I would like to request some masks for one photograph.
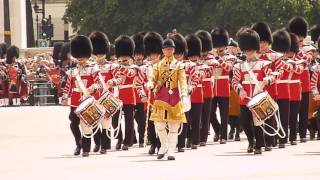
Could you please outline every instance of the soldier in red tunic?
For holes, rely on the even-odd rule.
[[[149,77],[151,73],[152,74],[153,67],[159,62],[162,54],[162,43],[163,39],[160,34],[159,34],[155,32],[148,32],[144,37],[143,41],[145,49],[145,54],[147,58],[147,62],[146,63],[147,66],[143,74],[145,77],[144,76],[145,84],[148,80],[148,75]],[[156,134],[155,129],[154,122],[152,121],[148,121],[148,130],[147,128],[148,134],[148,138],[149,140],[151,145],[148,153],[151,155],[155,153],[155,150],[157,147],[158,151],[161,145],[160,141]],[[152,109],[152,105],[154,101],[154,93],[152,92],[149,93],[149,90],[147,90],[146,93],[148,96],[150,93],[150,104],[151,104],[149,108]],[[149,118],[151,113],[151,109],[149,114],[147,114],[148,120]]]
[[[124,112],[125,122],[125,136],[124,140],[121,130],[119,133],[116,149],[120,149],[123,142],[122,150],[128,150],[130,146],[132,146],[133,142],[134,120],[134,106],[136,105],[136,101],[133,84],[135,77],[137,74],[137,70],[136,66],[132,66],[134,49],[135,48],[134,41],[128,36],[124,35],[118,37],[115,41],[115,54],[120,65],[120,67],[116,70],[114,74],[114,78],[108,81],[108,85],[112,87],[113,86],[118,86],[119,90],[119,99],[123,102],[123,106],[122,111]],[[115,116],[118,117],[117,113]]]
[[[106,61],[106,48],[108,51],[110,43],[108,37],[102,32],[100,32],[96,31],[91,33],[89,37],[92,43],[94,59],[98,66],[104,81],[106,82],[111,79],[113,78],[112,72],[109,67],[112,65]],[[107,135],[107,130],[109,127],[108,119],[104,119],[102,122],[102,132],[101,132],[100,128],[94,136],[94,141],[96,145],[95,146],[93,150],[94,152],[98,152],[100,148],[100,144],[101,146],[100,154],[106,154],[107,150],[111,148],[111,142]],[[104,91],[102,89],[96,93],[95,98],[98,100]]]
[[[225,29],[217,28],[211,31],[211,35],[212,37],[213,47],[217,54],[218,55],[214,58],[219,62],[213,70],[214,90],[214,97],[212,101],[211,120],[212,125],[213,125],[216,137],[220,138],[220,144],[225,144],[227,139],[227,127],[229,119],[229,96],[230,98],[229,74],[232,68],[234,59],[237,57],[226,53],[226,47],[228,46],[229,38],[229,34]],[[221,123],[221,126],[218,121],[216,115],[217,107],[219,107]]]
[[[190,34],[186,36],[188,48],[187,59],[188,59],[185,63],[185,68],[188,88],[188,92],[191,96],[191,107],[189,116],[190,120],[189,125],[189,136],[191,144],[191,149],[197,149],[200,143],[200,130],[203,108],[204,97],[203,96],[204,92],[203,91],[202,80],[205,76],[205,70],[209,68],[209,66],[203,65],[200,62],[202,45],[201,47],[201,40],[194,34]]]
[[[271,49],[271,45],[273,41],[273,40],[270,28],[269,28],[268,24],[261,22],[259,22],[252,25],[252,29],[256,31],[259,35],[260,39],[260,49],[258,52],[258,59],[269,61],[271,62],[271,69],[274,74],[278,74],[279,77],[281,69],[283,65],[283,61],[279,58],[283,55],[281,54],[276,52]],[[271,146],[277,144],[277,139],[276,141],[277,136],[270,136],[266,134],[265,137],[266,146],[265,149],[266,151],[270,151],[272,150]],[[276,102],[278,94],[277,89],[277,83],[273,83],[275,84],[265,86],[265,89]],[[269,126],[275,127],[275,118],[271,117],[269,121]],[[267,126],[265,127],[268,132],[269,132],[273,131]]]
[[[247,151],[249,153],[253,152],[254,148],[254,154],[260,154],[262,153],[261,149],[264,145],[264,138],[262,129],[256,124],[253,126],[254,121],[253,118],[255,118],[247,106],[249,99],[255,96],[265,85],[273,83],[275,81],[275,77],[269,75],[271,70],[269,66],[271,64],[269,61],[259,60],[256,57],[256,53],[260,48],[259,44],[260,40],[259,36],[254,30],[250,29],[245,29],[239,33],[239,45],[244,54],[245,58],[244,62],[237,63],[234,67],[232,82],[232,86],[239,95],[240,97],[240,117],[243,127],[245,133],[248,139],[249,145]],[[249,74],[250,70],[256,76],[255,78],[259,81],[260,89],[252,79],[254,78]],[[254,143],[254,139],[256,140]]]
[[[316,125],[315,129],[318,131],[317,138],[319,141],[320,137],[320,97],[319,93],[320,85],[320,77],[319,79],[320,71],[320,67],[319,63],[320,59],[319,55],[315,61],[317,61],[316,62],[312,69],[313,71],[311,79],[311,91],[312,89],[313,98],[316,102],[317,107],[316,114],[317,112],[316,121]],[[318,52],[319,54],[320,41],[319,37],[318,40],[319,43],[318,48]],[[313,132],[310,132],[310,137],[311,135],[311,133],[314,133],[314,135],[313,135],[314,137],[316,132],[315,131]]]
[[[296,145],[297,135],[297,126],[298,116],[301,100],[302,86],[301,82],[303,78],[302,75],[303,72],[308,63],[304,60],[300,60],[296,58],[297,54],[299,51],[299,41],[296,35],[292,33],[290,33],[290,37],[291,43],[290,49],[288,53],[286,53],[286,57],[288,58],[287,63],[288,64],[290,69],[291,77],[288,77],[289,83],[289,92],[290,96],[289,100],[290,102],[289,127],[289,136],[288,134],[289,140],[291,145]]]
[[[288,30],[292,33],[293,33],[298,36],[299,42],[299,51],[296,55],[296,58],[306,60],[308,64],[306,66],[301,76],[302,90],[302,97],[299,112],[299,130],[300,142],[304,143],[305,142],[307,141],[306,136],[307,127],[308,119],[309,97],[310,91],[311,91],[310,86],[310,78],[309,65],[313,59],[313,55],[312,52],[308,52],[304,51],[303,46],[304,46],[303,42],[307,35],[308,28],[308,24],[306,20],[302,17],[297,16],[292,18],[289,22],[288,26]]]
[[[81,36],[77,36],[71,40],[71,55],[77,59],[77,66],[71,69],[67,73],[68,77],[66,85],[63,92],[62,101],[62,105],[68,105],[68,98],[71,97],[71,110],[69,116],[71,122],[70,127],[72,133],[75,139],[76,144],[76,148],[73,155],[79,155],[82,147],[84,157],[88,157],[91,147],[91,138],[87,138],[92,134],[92,129],[87,128],[84,124],[74,112],[79,105],[83,99],[83,93],[76,79],[76,73],[79,73],[81,80],[84,85],[88,90],[91,95],[95,94],[99,88],[98,83],[98,68],[89,63],[88,61],[91,56],[92,52],[92,45],[90,40],[88,37],[80,35]],[[80,133],[79,123],[82,129],[82,133],[86,136],[81,137],[81,131]]]
[[[200,146],[204,146],[206,145],[208,136],[210,119],[211,115],[211,105],[214,94],[213,93],[213,83],[212,78],[213,72],[213,68],[209,68],[205,70],[205,78],[202,79],[203,83],[202,84],[203,91],[204,101],[202,110],[202,114],[206,114],[206,116],[202,116],[201,120],[200,139]],[[212,39],[210,33],[206,31],[200,30],[196,32],[196,34],[199,38],[201,40],[202,48],[201,55],[201,59],[203,63],[214,67],[216,64],[216,60],[214,60],[212,55],[209,53],[213,50]]]
[[[285,30],[276,30],[278,31],[274,32],[273,37],[272,50],[283,54],[283,57],[278,61],[282,61],[283,66],[277,70],[280,70],[281,76],[276,82],[277,88],[277,101],[279,108],[280,117],[281,123],[285,133],[286,133],[286,137],[284,138],[280,138],[279,141],[279,148],[285,148],[285,143],[287,142],[288,138],[289,113],[290,111],[290,95],[289,86],[291,82],[291,78],[294,72],[292,70],[292,66],[285,62],[289,59],[284,55],[290,51],[291,43],[290,34]]]
[[[144,33],[138,33],[134,35],[133,34],[132,38],[135,43],[134,58],[134,63],[137,67],[138,72],[136,77],[135,80],[135,89],[134,87],[136,100],[135,111],[135,119],[137,123],[138,127],[139,139],[139,147],[143,147],[144,145],[144,135],[146,123],[146,118],[145,105],[147,98],[144,87],[144,82],[146,81],[146,77],[144,76],[144,72],[146,69],[146,67],[144,63],[145,56],[143,43]]]

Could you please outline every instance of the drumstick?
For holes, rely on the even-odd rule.
[[[147,131],[148,133],[148,124],[150,116],[149,117],[150,109],[150,103],[151,95],[151,91],[150,89],[148,93],[147,104],[147,112],[146,116],[147,114],[146,121],[144,136],[144,147],[146,147],[147,143],[148,135]]]

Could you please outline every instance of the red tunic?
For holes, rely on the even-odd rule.
[[[213,68],[216,67],[217,64],[215,63],[217,62],[212,56],[208,56],[207,59],[204,60],[204,63],[208,65],[211,68],[207,68],[204,72],[205,72],[205,75],[203,79],[201,80],[203,81],[202,86],[203,84],[204,99],[209,98],[211,98],[210,99],[214,97],[213,89],[214,85],[212,79],[213,72]]]
[[[230,95],[230,84],[229,75],[233,65],[233,61],[237,58],[236,57],[232,55],[227,54],[222,57],[218,57],[218,62],[219,64],[215,67],[213,69],[214,89],[213,91],[214,95],[214,96],[223,97],[229,97]]]
[[[200,67],[201,66],[193,62],[188,61],[184,63],[185,65],[185,69],[186,73],[187,83],[189,87],[188,89],[191,90],[191,103],[203,103],[204,99],[204,95],[203,90],[202,80],[205,76],[205,72],[203,70],[199,70]]]
[[[126,105],[130,105],[128,104],[135,105],[136,105],[136,98],[133,85],[135,77],[136,76],[138,71],[136,66],[124,67],[123,66],[116,70],[113,80],[112,78],[113,83],[119,87],[119,99],[122,100],[123,104]]]
[[[320,77],[319,79],[320,73],[320,66],[318,65],[316,65],[312,67],[313,72],[311,78],[311,89],[313,96],[319,95],[320,83]],[[316,101],[317,106],[319,107],[320,105],[320,101],[318,101],[320,100]]]
[[[280,73],[280,70],[283,65],[283,60],[282,62],[279,58],[283,55],[281,54],[276,52],[270,49],[267,52],[263,53],[258,52],[258,58],[262,60],[270,61],[271,63],[270,68],[272,72]],[[273,99],[277,99],[278,97],[277,83],[275,83],[271,85],[265,87],[265,89]]]
[[[236,92],[238,92],[242,89],[246,91],[248,97],[253,97],[255,94],[254,90],[256,85],[250,77],[248,72],[246,68],[244,67],[243,63],[239,63],[234,66],[234,68],[233,77],[231,83],[232,87],[234,88]],[[275,77],[271,76],[267,76],[267,75],[270,70],[270,64],[272,64],[268,61],[259,60],[255,61],[249,61],[248,64],[249,67],[253,72],[255,74],[258,81],[263,81],[263,79],[267,77],[270,78],[269,82],[272,83],[275,81]],[[250,100],[246,98],[244,99],[240,99],[240,105],[247,105],[248,101]]]
[[[300,52],[296,55],[296,59],[297,58],[301,60],[305,60],[307,62],[307,66],[306,64],[304,71],[301,75],[302,89],[302,93],[309,92],[311,91],[310,84],[310,78],[309,65],[313,58],[311,54],[303,52],[301,49]]]
[[[78,69],[79,71],[80,77],[82,81],[86,88],[88,88],[94,84],[98,84],[99,83],[98,76],[99,71],[97,67],[92,65],[87,65],[83,68],[76,68],[70,69],[67,73],[68,77],[66,85],[63,92],[63,97],[71,97],[71,105],[72,107],[76,107],[80,104],[82,95],[83,95],[82,91],[79,86],[79,85],[76,81],[75,70]],[[95,94],[90,94],[93,95]]]
[[[110,79],[113,79],[114,75],[114,74],[119,66],[118,64],[112,63],[108,61],[106,61],[105,64],[101,65],[99,65],[99,68],[102,78],[106,84]],[[96,93],[95,96],[96,99],[100,98],[101,94],[102,96],[103,90],[102,88],[101,90]],[[107,89],[111,92],[113,92],[113,88],[111,87],[110,87]]]

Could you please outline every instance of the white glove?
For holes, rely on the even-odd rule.
[[[153,83],[151,82],[147,82],[146,86],[148,90],[152,90],[154,87]]]
[[[181,101],[183,105],[184,112],[186,112],[190,111],[191,107],[191,103],[190,96],[189,97],[184,95],[182,96],[181,97]]]

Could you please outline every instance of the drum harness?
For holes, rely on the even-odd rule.
[[[87,89],[84,85],[82,81],[79,73],[77,69],[75,72],[75,76],[76,80],[78,83],[80,88],[84,95],[83,97],[89,97],[90,95]],[[119,115],[118,124],[117,128],[113,129],[112,124],[111,125],[107,130],[111,132],[112,130],[114,131],[116,135],[113,137],[107,133],[107,135],[110,139],[112,138],[116,138],[119,134],[120,129],[120,125],[121,121],[120,120],[122,116],[122,111],[120,111]],[[97,123],[96,127],[93,127],[93,129],[96,128],[96,130],[89,136],[88,136],[83,133],[83,136],[87,138],[92,138],[101,128],[101,119],[99,123]],[[99,80],[100,80],[102,84],[104,89],[107,87],[102,78],[101,74],[98,71]]]
[[[119,112],[118,120],[118,124],[116,128],[113,128],[112,123],[112,117],[110,117],[110,125],[108,129],[107,127],[107,131],[111,133],[109,134],[110,133],[106,133],[108,138],[111,140],[112,139],[116,139],[118,136],[121,129],[119,128],[122,126],[120,126],[123,114],[123,112],[121,109]],[[103,87],[103,93],[108,89],[107,85],[106,85],[100,72],[99,71],[98,76],[99,80]],[[118,93],[114,93],[114,96],[115,94],[117,98],[118,97]],[[113,91],[115,92],[115,91],[119,89],[115,88],[113,89],[117,89]],[[96,129],[102,128],[101,127],[100,125],[99,128]],[[121,104],[121,108],[122,110],[122,106]]]
[[[264,132],[266,134],[270,136],[274,136],[277,135],[281,138],[284,138],[286,135],[283,128],[281,124],[280,118],[279,107],[276,111],[275,117],[277,126],[277,129],[269,125],[263,121],[261,123],[263,124],[259,125],[260,127]],[[259,82],[253,72],[252,69],[250,69],[248,64],[246,60],[243,64],[245,69],[249,74],[250,78],[254,83],[256,85],[257,91],[254,95],[259,93],[258,92],[263,92],[263,88],[260,86]],[[264,126],[266,126],[273,130],[274,132],[275,133],[271,133],[266,130]],[[281,130],[282,134],[280,132]],[[249,99],[251,99],[250,97]],[[253,116],[253,113],[252,114]]]

